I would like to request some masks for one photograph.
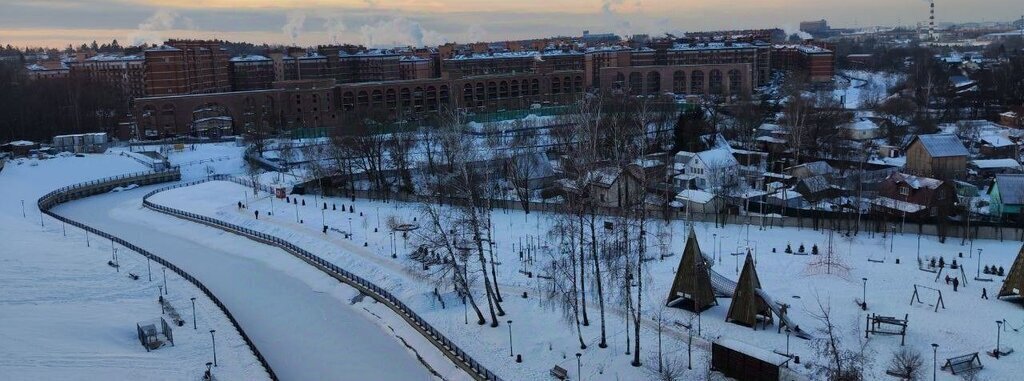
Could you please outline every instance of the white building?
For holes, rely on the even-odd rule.
[[[673,170],[673,182],[676,187],[682,189],[690,189],[713,190],[731,186],[736,184],[739,178],[739,164],[729,149],[718,148],[696,153],[688,152],[680,152],[676,154]]]

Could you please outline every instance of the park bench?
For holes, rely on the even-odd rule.
[[[556,365],[550,370],[550,374],[554,377],[560,380],[564,380],[568,378],[568,371],[565,369],[561,367]]]
[[[942,367],[943,371],[947,369],[951,371],[954,376],[963,373],[983,369],[978,352],[974,352],[974,353],[948,358]]]

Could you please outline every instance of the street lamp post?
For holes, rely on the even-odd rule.
[[[213,361],[214,367],[217,367],[216,347],[215,342],[215,338],[214,334],[216,330],[212,329],[209,331],[211,335],[211,340],[213,351]]]
[[[890,233],[890,254],[893,253],[894,240],[895,236],[895,225],[891,223],[890,228],[891,228]]]
[[[937,349],[939,345],[936,343],[932,343],[931,345],[933,348],[933,381],[936,381],[937,377]]]
[[[576,355],[577,359],[577,378],[578,380],[582,380],[581,371],[581,358],[582,354],[577,352],[575,355]]]
[[[164,294],[167,295],[168,292],[166,274],[166,267],[163,267],[162,269],[163,277],[163,281],[164,285],[163,290],[164,290]]]
[[[866,286],[867,278],[865,277],[863,278],[862,279],[863,283],[862,298],[862,310],[866,310],[867,309],[866,304]]]
[[[994,358],[999,359],[1001,352],[1000,347],[1001,331],[1003,322],[1002,320],[998,320],[997,322],[996,320],[997,328],[997,344],[994,353]]]
[[[513,348],[512,327],[512,320],[507,320],[509,332],[510,357],[514,356],[513,352]]]
[[[349,227],[349,238],[350,240],[354,239],[352,238],[354,234],[353,233],[352,222],[352,218],[350,217],[348,217]]]
[[[148,281],[152,281],[151,266],[151,259],[148,255],[147,258],[147,265]]]
[[[790,338],[791,330],[788,326],[785,331],[787,340],[786,341],[786,353],[787,357],[790,356]]]
[[[193,320],[194,330],[198,329],[197,328],[196,318],[195,307],[195,302],[196,298],[195,297],[191,297],[190,300],[191,300],[193,316]]]
[[[981,248],[978,249],[979,255],[978,262],[978,266],[976,278],[980,278],[981,260],[982,253],[983,249]]]
[[[718,256],[717,249],[717,233],[713,233],[713,248],[714,252],[713,260],[713,262],[715,258],[714,257],[716,257]]]

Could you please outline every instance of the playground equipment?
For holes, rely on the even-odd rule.
[[[940,305],[944,310],[945,308],[941,290],[934,288],[922,285],[914,284],[914,289],[910,303],[912,307],[915,301],[918,303],[925,304],[920,300],[920,295],[919,288],[935,291],[938,295],[937,299],[934,305],[935,309],[934,310],[936,313]]]
[[[905,337],[908,324],[908,316],[906,313],[904,319],[899,319],[895,317],[876,315],[878,314],[870,314],[866,317],[865,340],[871,334],[896,335],[901,336],[901,346],[905,344]]]
[[[945,370],[949,370],[954,375],[977,371],[983,368],[978,352],[974,352],[974,353],[948,358],[940,369]]]
[[[1016,295],[1019,296],[1024,296],[1024,247],[1023,245],[1009,271],[997,296],[999,298]]]
[[[756,292],[761,286],[751,255],[748,250],[744,264],[743,270],[740,275],[729,309],[726,319],[728,321],[751,327],[755,329],[759,321],[765,326],[772,322],[772,312],[763,299],[757,297]]]
[[[714,295],[732,298],[737,287],[737,283],[711,269],[714,265],[713,257],[701,251],[697,245],[694,231],[692,226],[681,262],[681,267],[688,257],[686,251],[695,250],[700,253],[705,261],[694,261],[694,263],[702,263],[706,265],[707,272]],[[754,293],[779,319],[778,331],[781,332],[783,326],[790,328],[792,334],[803,339],[813,339],[812,335],[804,330],[790,318],[788,314],[789,304],[777,302],[766,292],[760,288],[755,288]],[[680,295],[676,287],[681,282],[679,274],[686,275],[687,273],[677,271],[675,280],[669,296],[667,305],[672,307],[686,300],[686,295]],[[693,241],[693,250],[689,243]]]

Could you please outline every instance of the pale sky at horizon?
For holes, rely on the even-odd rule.
[[[834,27],[859,27],[881,25],[913,25],[927,20],[928,2],[924,0],[491,0],[205,0],[196,3],[177,0],[0,0],[0,45],[61,47],[96,41],[106,42],[116,38],[122,43],[158,42],[168,38],[213,38],[261,43],[311,45],[331,43],[353,43],[371,46],[434,45],[448,41],[466,42],[532,38],[559,35],[579,35],[583,29],[627,35],[637,33],[658,34],[683,31],[779,27],[792,32],[801,20],[827,19]],[[937,22],[1010,21],[1024,16],[1024,0],[937,0]]]

